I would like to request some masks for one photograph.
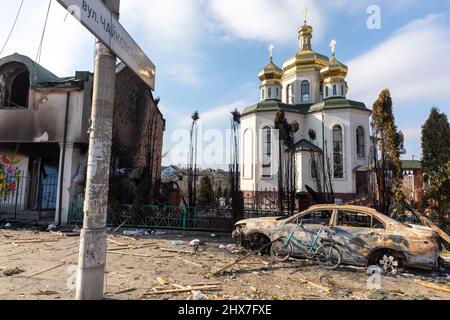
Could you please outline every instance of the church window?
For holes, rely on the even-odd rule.
[[[323,85],[321,82],[319,92],[321,100],[323,97],[323,93],[324,95],[323,89]]]
[[[344,168],[343,145],[343,130],[341,126],[338,125],[333,128],[333,149],[334,171],[334,178],[336,179],[340,179],[344,178]]]
[[[269,99],[272,98],[272,88],[268,88],[268,97]]]
[[[344,91],[344,85],[341,85],[341,96],[345,96]]]
[[[364,130],[361,126],[359,127],[358,127],[356,132],[357,136],[357,153],[358,157],[365,157],[365,135]]]
[[[263,130],[263,160],[262,173],[263,177],[271,177],[271,166],[272,146],[272,135],[271,137],[272,132],[270,127],[265,127]]]
[[[337,86],[335,85],[333,85],[333,96],[337,96]]]
[[[306,81],[306,80],[302,82],[301,86],[301,90],[302,102],[310,102],[310,85],[309,81]]]
[[[253,166],[254,162],[253,151],[254,146],[253,141],[253,133],[251,129],[248,129],[244,131],[243,138],[243,161],[242,170],[243,178],[246,179],[252,179],[253,177]]]
[[[294,104],[294,91],[292,83],[291,85],[290,83],[287,87],[287,94],[288,100],[287,98],[287,103],[292,104]]]
[[[329,88],[330,87],[326,86],[326,97],[330,96],[329,95]]]
[[[317,180],[318,178],[318,165],[319,165],[316,159],[312,159],[310,163],[311,167],[310,169],[311,175],[312,180]]]
[[[265,91],[266,90],[262,89],[262,100],[266,99],[265,98]]]
[[[276,98],[279,98],[279,88],[276,88]]]

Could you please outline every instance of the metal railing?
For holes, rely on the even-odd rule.
[[[39,179],[34,179],[24,176],[16,176],[13,190],[1,190],[0,195],[0,219],[30,220],[43,220],[47,221],[54,220],[55,216],[58,181],[57,177],[47,177]]]
[[[230,208],[201,207],[193,208],[187,207],[169,206],[147,205],[142,206],[140,210],[136,210],[132,205],[119,205],[121,206],[108,208],[108,225],[112,227],[116,227],[120,226],[130,228],[170,229],[174,230],[195,231],[229,232],[233,230],[234,220]],[[69,225],[76,225],[81,226],[83,223],[83,201],[77,201],[70,204],[69,217]],[[254,218],[280,215],[277,211],[258,211],[247,209],[244,212],[244,218]]]

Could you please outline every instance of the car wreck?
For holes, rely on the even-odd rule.
[[[316,205],[305,211],[289,217],[276,217],[249,219],[237,222],[232,236],[238,243],[246,248],[255,249],[282,237],[287,237],[294,229],[296,238],[307,243],[311,242],[323,225],[321,237],[333,241],[341,252],[343,264],[357,266],[384,265],[389,264],[399,269],[407,267],[431,270],[440,267],[440,255],[443,248],[439,236],[433,229],[416,225],[406,225],[382,214],[371,208],[355,206],[329,205]],[[294,256],[301,258],[302,254],[301,250],[294,250]]]

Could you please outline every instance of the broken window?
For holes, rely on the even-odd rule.
[[[0,70],[0,106],[10,108],[28,108],[28,102],[30,86],[30,73],[25,65],[18,63],[10,63],[3,66]]]
[[[345,227],[371,228],[384,228],[384,224],[374,217],[366,213],[350,211],[340,210],[338,218],[338,226]]]
[[[304,226],[305,225],[309,225],[311,224],[318,225],[322,224],[329,225],[331,220],[333,211],[331,210],[319,210],[310,213],[304,216],[300,217],[298,223],[302,222]]]

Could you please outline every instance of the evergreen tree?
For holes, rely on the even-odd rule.
[[[447,221],[450,210],[450,125],[447,117],[444,113],[440,113],[437,108],[433,108],[428,119],[422,128],[422,141],[423,155],[422,166],[429,179],[430,187],[424,199],[423,207],[428,209],[430,213],[430,219],[440,226],[444,228]]]
[[[450,159],[450,125],[447,117],[444,113],[440,113],[437,108],[432,108],[430,115],[428,119],[422,128],[422,140],[423,156],[422,165],[424,172],[429,173],[436,172],[443,168]]]
[[[206,206],[213,205],[214,203],[214,195],[213,188],[211,180],[209,176],[206,175],[201,178],[200,185],[200,187],[198,195],[198,203],[201,205]]]
[[[404,198],[402,190],[402,182],[403,178],[402,169],[402,165],[399,154],[404,153],[404,137],[401,131],[398,131],[393,113],[393,105],[391,96],[389,90],[385,89],[380,94],[377,100],[374,104],[372,119],[372,133],[375,139],[376,150],[373,155],[373,165],[375,173],[376,183],[376,191],[374,201],[375,206],[378,211],[390,216],[394,214],[391,210],[394,204],[399,208]]]

